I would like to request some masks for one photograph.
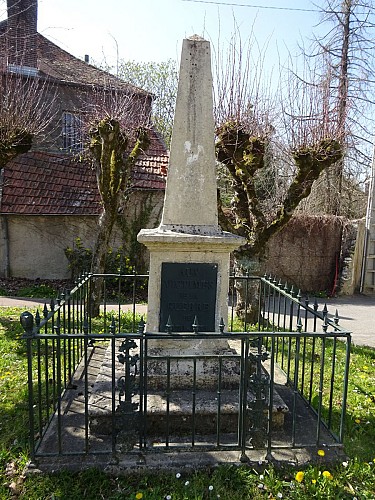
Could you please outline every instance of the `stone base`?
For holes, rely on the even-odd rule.
[[[197,434],[213,434],[217,432],[219,403],[220,396],[220,433],[236,432],[238,426],[239,404],[239,360],[229,358],[223,361],[223,375],[220,395],[217,386],[212,388],[212,382],[205,381],[204,374],[212,374],[216,364],[209,359],[202,364],[199,377],[197,378],[195,391],[192,390],[191,361],[182,360],[179,366],[171,367],[171,382],[168,388],[166,384],[165,367],[166,361],[157,360],[148,362],[147,415],[146,420],[147,434],[155,436],[168,432],[177,435],[192,434],[193,422]],[[114,424],[117,429],[128,426],[137,427],[139,423],[139,397],[135,396],[132,400],[138,410],[122,415],[117,413],[113,419],[112,402],[112,369],[111,360],[112,350],[110,345],[91,393],[89,404],[90,433],[101,435],[111,434]],[[275,389],[273,397],[272,425],[274,429],[282,429],[284,422],[284,417],[289,409]],[[117,362],[116,371],[116,379],[123,374],[123,366]],[[248,391],[247,399],[249,403],[255,399],[255,395]],[[177,370],[181,375],[180,379],[175,377]],[[196,404],[193,417],[193,402]],[[230,350],[230,355],[234,356],[234,352]],[[167,398],[167,389],[169,394]]]
[[[213,391],[217,390],[219,369],[219,360],[214,356],[221,355],[221,389],[233,389],[238,388],[240,372],[240,361],[235,349],[231,349],[227,341],[219,339],[181,340],[175,340],[149,341],[148,358],[147,364],[148,382],[148,387],[155,390],[166,390],[169,383],[169,389],[186,389],[194,387],[194,378],[196,388]],[[198,358],[204,353],[206,357]],[[167,357],[169,357],[169,368],[168,366]],[[167,377],[169,371],[169,381]]]
[[[29,464],[27,473],[54,472],[61,470],[70,470],[79,471],[91,468],[99,468],[113,474],[125,474],[144,473],[151,470],[157,472],[170,470],[177,472],[194,471],[200,468],[215,467],[220,464],[240,465],[243,458],[238,448],[221,450],[216,448],[216,435],[197,435],[194,442],[196,447],[191,446],[192,436],[171,437],[168,450],[160,437],[152,438],[143,450],[138,441],[134,446],[135,433],[131,436],[116,437],[116,459],[113,454],[113,440],[111,434],[103,435],[89,433],[87,442],[85,391],[86,382],[90,395],[102,365],[106,349],[99,343],[88,350],[89,363],[87,368],[83,360],[76,371],[71,389],[65,392],[61,404],[61,416],[54,414],[49,425],[40,441],[35,461]],[[254,449],[247,446],[246,453],[249,467],[259,467],[260,462],[265,466],[268,459],[277,465],[320,463],[322,459],[317,454],[317,449],[323,446],[325,450],[324,463],[334,462],[339,463],[347,459],[343,450],[342,445],[338,445],[322,424],[320,428],[321,434],[320,444],[316,447],[316,414],[310,411],[301,397],[296,397],[286,384],[285,377],[280,376],[280,380],[275,380],[277,390],[291,409],[296,402],[296,411],[298,418],[294,429],[292,419],[292,412],[285,413],[284,429],[272,431],[272,449],[270,454],[264,449]],[[222,436],[222,443],[231,445],[236,443],[231,433]],[[57,439],[59,427],[61,431],[61,442]],[[293,442],[293,428],[298,441]],[[279,377],[275,369],[275,379]],[[60,442],[63,450],[58,450]],[[207,445],[209,449],[201,449]],[[88,443],[89,447],[88,453],[86,447]]]
[[[215,279],[216,298],[213,305],[214,311],[211,311],[211,302],[205,304],[210,312],[210,319],[209,324],[214,323],[214,331],[219,332],[221,319],[227,318],[228,310],[227,304],[229,281],[230,253],[246,241],[242,238],[236,235],[218,230],[217,226],[212,226],[210,232],[207,228],[206,234],[198,234],[192,225],[189,230],[187,226],[184,233],[161,228],[141,230],[137,237],[139,242],[143,243],[150,251],[149,285],[148,290],[147,331],[155,333],[164,330],[164,325],[160,325],[160,314],[162,291],[163,265],[178,264],[185,264],[191,266],[204,264],[217,267],[217,273]],[[191,306],[197,306],[198,297],[194,297],[195,289],[205,286],[204,279],[201,283],[198,279],[196,284],[192,283],[177,274],[173,286],[175,287],[174,308],[179,307],[183,311]],[[210,280],[209,285],[213,290],[213,284]]]
[[[201,391],[195,395],[195,411],[193,415],[193,396],[190,390],[174,391],[168,403],[164,392],[153,391],[148,393],[147,402],[147,416],[145,421],[146,431],[149,436],[164,436],[168,433],[177,436],[192,435],[194,424],[194,433],[199,435],[214,434],[219,430],[221,434],[231,433],[235,432],[238,426],[238,392],[227,390],[220,391],[220,424],[218,420],[218,394],[212,391]],[[90,404],[89,408],[90,420],[90,433],[100,435],[107,435],[112,433],[113,423],[112,412],[108,406],[100,408],[96,402],[95,406]],[[289,409],[275,390],[272,417],[273,430],[281,430],[284,425],[284,418]],[[116,413],[115,420],[116,429],[120,429],[131,420],[135,427],[139,427],[139,412],[122,416]],[[248,402],[256,398],[252,393],[248,393]],[[138,397],[134,399],[135,404],[139,403]],[[249,427],[252,423],[250,417]],[[265,416],[268,410],[264,410]]]
[[[195,396],[195,411],[193,416],[193,396],[191,391],[173,391],[167,414],[167,401],[163,393],[152,392],[148,396],[147,419],[147,430],[153,434],[165,434],[168,424],[168,432],[178,436],[192,433],[194,423],[195,433],[203,435],[216,433],[219,427],[220,433],[233,433],[238,428],[239,406],[239,395],[237,391],[229,390],[222,390],[220,394],[220,416],[218,421],[219,399],[218,392],[210,391],[199,391]],[[280,397],[274,393],[274,401],[272,419],[274,429],[282,429],[284,424],[284,416],[288,409]],[[249,392],[248,401],[255,400],[255,395]],[[252,424],[250,416],[249,426]]]

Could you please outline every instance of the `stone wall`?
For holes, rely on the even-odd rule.
[[[14,215],[10,214],[0,216],[0,277],[19,277],[31,279],[65,279],[70,278],[69,264],[64,252],[65,248],[74,246],[75,238],[80,237],[84,246],[89,248],[93,248],[95,240],[98,216],[81,216],[67,215],[50,216],[46,215],[36,216]],[[147,226],[153,227],[159,223],[164,195],[162,191],[156,192],[139,191],[132,194],[124,213],[124,220],[129,231],[134,228],[133,224],[147,203],[148,197],[152,196],[153,209],[148,219]],[[122,244],[122,232],[118,226],[114,232],[111,245],[115,248]],[[148,256],[144,253],[143,257],[147,263]]]

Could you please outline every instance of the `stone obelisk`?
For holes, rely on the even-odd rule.
[[[222,234],[218,225],[215,158],[214,141],[214,127],[210,47],[209,42],[195,36],[183,41],[178,90],[173,129],[167,183],[162,220],[160,229],[193,234],[213,235]]]
[[[147,332],[180,332],[192,332],[194,320],[198,323],[198,331],[217,332],[222,318],[227,322],[228,310],[227,299],[228,293],[230,252],[245,242],[243,238],[221,230],[218,224],[217,205],[216,163],[215,157],[211,59],[209,42],[197,36],[193,36],[183,41],[178,88],[164,205],[161,224],[157,229],[142,229],[138,235],[138,241],[146,245],[150,252],[150,268],[147,325]]]

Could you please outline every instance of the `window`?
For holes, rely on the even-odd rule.
[[[32,76],[36,77],[39,73],[38,69],[31,67],[23,65],[8,64],[7,67],[7,71],[10,73],[27,76]]]
[[[82,139],[82,121],[79,115],[68,112],[63,112],[62,123],[63,148],[67,150],[76,151],[82,150],[83,146]]]

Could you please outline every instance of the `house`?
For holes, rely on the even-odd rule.
[[[97,95],[109,88],[118,94],[130,95],[147,112],[151,111],[152,97],[147,93],[71,55],[37,32],[37,0],[7,0],[8,19],[0,23],[0,67],[2,77],[16,75],[30,80],[36,78],[47,83],[51,90],[46,93],[51,105],[53,118],[49,124],[43,140],[37,139],[31,150],[8,162],[1,171],[0,180],[0,276],[51,279],[61,279],[69,277],[70,273],[64,249],[72,246],[78,236],[86,247],[93,247],[98,216],[101,210],[100,199],[96,183],[95,173],[88,162],[82,159],[82,125],[81,114]],[[168,157],[168,152],[163,142],[155,131],[151,130],[150,135],[151,143],[149,148],[138,160],[132,173],[132,192],[122,215],[129,234],[130,228],[137,225],[137,220],[146,220],[149,227],[157,225],[162,209]],[[117,227],[113,239],[113,246],[120,246],[124,240],[123,231]]]

